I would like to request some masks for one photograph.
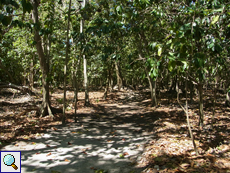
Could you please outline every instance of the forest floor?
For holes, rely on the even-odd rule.
[[[194,151],[192,143],[188,133],[186,117],[182,109],[178,105],[175,98],[171,97],[169,102],[167,98],[167,94],[161,94],[161,99],[158,107],[150,107],[150,93],[145,89],[137,91],[127,90],[110,92],[106,100],[103,99],[103,91],[98,91],[90,92],[90,106],[84,107],[84,93],[80,91],[77,115],[78,122],[74,124],[74,112],[73,91],[68,90],[67,95],[68,104],[67,107],[67,125],[61,126],[63,94],[63,90],[57,90],[52,94],[51,99],[52,107],[56,108],[61,113],[55,113],[54,118],[48,116],[40,118],[36,116],[33,106],[41,102],[41,95],[34,96],[24,95],[16,93],[13,99],[11,91],[1,91],[0,96],[0,148],[2,151],[7,150],[22,151],[22,172],[57,173],[70,173],[75,172],[84,173],[101,173],[105,172],[114,173],[127,173],[184,172],[211,172],[215,173],[224,172],[230,172],[230,108],[224,107],[224,95],[218,94],[218,99],[216,104],[213,128],[211,127],[213,108],[210,96],[211,92],[207,90],[204,102],[204,110],[205,116],[203,129],[198,128],[198,100],[194,98],[194,103],[189,105],[189,112],[190,120],[199,154],[197,157]]]

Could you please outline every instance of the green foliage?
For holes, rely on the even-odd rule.
[[[182,2],[142,0],[126,1],[121,0],[108,2],[104,0],[100,1],[92,1],[83,8],[80,9],[79,3],[73,3],[71,11],[71,24],[70,59],[67,70],[69,84],[72,82],[72,71],[76,69],[76,62],[84,53],[88,60],[88,75],[93,84],[100,79],[102,79],[102,84],[106,84],[106,78],[109,69],[116,84],[116,77],[114,63],[115,61],[119,62],[122,75],[128,84],[141,82],[146,83],[146,75],[154,79],[161,77],[179,75],[184,75],[187,70],[196,71],[190,75],[199,82],[207,78],[208,74],[218,74],[223,76],[224,70],[229,68],[228,62],[230,49],[230,12],[230,5],[224,1],[197,1],[193,4],[192,1],[182,1]],[[38,29],[43,41],[45,56],[49,58],[49,75],[47,79],[54,87],[58,87],[63,81],[63,70],[66,42],[65,43],[66,19],[68,10],[64,4],[67,1],[60,1],[42,0],[39,9],[39,24],[34,24],[31,20],[29,13],[33,10],[31,2],[27,0],[13,1],[15,0],[1,0],[0,5],[0,42],[1,49],[0,58],[2,64],[17,81],[17,83],[22,83],[24,77],[27,78],[30,72],[30,63],[34,61],[34,67],[35,79],[40,82],[41,73],[39,61],[36,53],[36,43],[34,40],[33,30]],[[4,70],[0,68],[0,79],[3,81],[9,81],[9,76],[5,74]],[[84,31],[80,34],[80,20],[84,18]],[[149,71],[147,75],[145,68]],[[80,75],[80,82],[82,79],[82,75]],[[50,44],[49,51],[47,45]]]
[[[33,8],[32,3],[31,5],[30,1],[26,0],[21,0],[21,2],[23,9],[23,13],[27,13],[26,12],[30,13]]]

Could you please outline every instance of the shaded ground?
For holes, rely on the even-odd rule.
[[[107,100],[102,100],[103,92],[90,92],[90,99],[91,104],[88,108],[83,106],[84,93],[79,93],[80,100],[78,106],[78,122],[74,124],[73,105],[73,91],[67,91],[68,104],[67,109],[68,122],[66,126],[60,126],[62,113],[56,113],[54,119],[48,117],[40,118],[36,117],[32,109],[34,104],[39,103],[40,97],[31,97],[18,94],[13,99],[10,93],[0,97],[1,130],[0,128],[2,150],[18,150],[22,151],[22,172],[75,172],[110,172],[124,173],[141,172],[230,172],[230,116],[229,108],[224,107],[220,96],[217,105],[214,127],[215,128],[211,129],[211,121],[212,107],[207,94],[205,109],[205,125],[203,131],[198,128],[197,104],[190,105],[190,114],[191,122],[200,156],[195,156],[192,145],[187,131],[186,118],[183,112],[172,99],[168,105],[167,95],[161,95],[161,105],[156,108],[150,108],[149,92],[144,90],[140,92],[128,91],[116,92],[110,93]],[[52,106],[58,109],[62,110],[62,90],[57,90],[52,95]]]

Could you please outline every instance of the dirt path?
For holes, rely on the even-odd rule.
[[[62,113],[55,114],[56,119],[52,120],[45,117],[41,119],[21,114],[19,109],[17,113],[13,113],[15,107],[12,99],[2,102],[7,105],[0,109],[1,119],[1,134],[1,138],[12,143],[3,146],[2,150],[22,151],[22,172],[25,173],[33,172],[38,173],[72,173],[125,173],[176,172],[230,172],[230,121],[229,108],[224,107],[222,101],[219,101],[214,122],[214,128],[211,129],[212,108],[206,104],[205,109],[205,124],[204,129],[200,129],[197,125],[198,119],[197,103],[190,105],[189,113],[196,144],[200,155],[196,157],[188,132],[186,122],[186,117],[181,109],[174,100],[169,105],[163,95],[161,101],[161,106],[154,108],[150,107],[150,101],[148,93],[144,91],[138,92],[130,91],[116,92],[110,93],[107,100],[102,100],[103,92],[91,92],[90,97],[92,105],[88,107],[83,107],[84,93],[79,93],[80,98],[77,123],[73,123],[73,92],[67,91],[68,107],[67,106],[68,123],[64,126],[60,126]],[[52,102],[54,107],[61,110],[62,91],[52,94]]]
[[[8,150],[21,151],[22,155],[22,172],[24,173],[31,172],[44,173],[57,171],[63,173],[86,173],[95,172],[101,170],[107,171],[110,173],[118,173],[141,172],[142,168],[135,167],[136,162],[143,151],[145,145],[149,140],[150,142],[153,135],[151,132],[150,121],[153,117],[150,116],[143,106],[137,101],[138,93],[131,92],[133,93],[123,93],[116,104],[98,104],[95,108],[97,114],[81,114],[81,123],[69,123],[65,126],[58,126],[54,127],[46,133],[36,139],[25,141],[18,141],[6,146],[1,150]]]

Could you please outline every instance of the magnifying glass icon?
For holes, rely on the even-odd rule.
[[[18,168],[15,164],[15,159],[13,155],[9,154],[8,154],[4,156],[3,160],[4,164],[8,166],[12,166],[16,171]]]

